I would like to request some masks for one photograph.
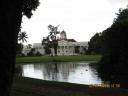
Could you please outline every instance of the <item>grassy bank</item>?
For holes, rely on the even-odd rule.
[[[16,78],[15,77],[13,86],[11,96],[128,96],[128,92],[125,91],[121,89],[117,88],[104,88],[92,87],[90,88],[89,86],[85,85],[69,83],[60,82],[50,81],[40,80],[28,78],[18,77],[20,78]]]
[[[18,57],[16,58],[16,62],[17,64],[22,63],[35,63],[50,62],[65,62],[80,61],[89,61],[87,62],[91,61],[89,62],[94,61],[99,61],[101,56],[99,55],[82,55],[78,56],[53,56],[55,57],[48,56],[34,57]]]

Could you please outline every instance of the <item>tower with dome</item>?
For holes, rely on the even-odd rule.
[[[67,39],[67,35],[65,31],[63,30],[64,31],[60,32],[60,39],[62,40],[66,39],[65,40]]]

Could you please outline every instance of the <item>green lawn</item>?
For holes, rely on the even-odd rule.
[[[65,62],[80,61],[86,61],[90,62],[95,61],[99,61],[101,57],[100,55],[82,55],[78,56],[53,56],[55,57],[48,56],[34,57],[18,57],[16,58],[16,62],[17,64],[22,63],[35,63],[50,62]]]

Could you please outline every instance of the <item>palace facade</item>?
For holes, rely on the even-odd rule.
[[[88,47],[88,42],[77,42],[76,40],[72,39],[67,39],[67,35],[65,31],[63,30],[64,31],[60,32],[59,36],[57,38],[58,42],[57,55],[75,55],[86,54],[86,50]],[[40,53],[43,55],[45,55],[45,51],[44,46],[40,43],[34,43],[33,46],[34,50],[35,48],[35,53],[39,52]],[[24,48],[22,52],[23,54],[27,55],[27,54],[30,50],[31,49],[25,48]],[[51,49],[51,55],[56,55],[54,53],[54,49]]]

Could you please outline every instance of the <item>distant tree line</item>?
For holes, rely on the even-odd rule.
[[[43,55],[39,52],[38,51],[36,52],[35,48],[31,48],[29,54],[28,52],[26,56],[41,56]],[[25,56],[25,55],[24,54],[24,56]]]

